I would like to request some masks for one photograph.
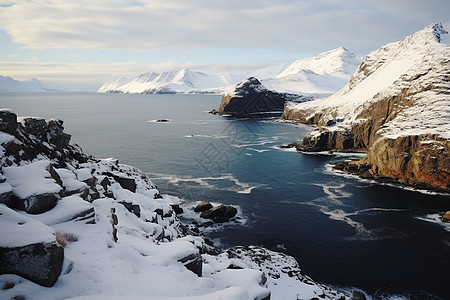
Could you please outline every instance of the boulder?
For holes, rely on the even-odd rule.
[[[237,209],[231,206],[220,205],[216,207],[202,212],[200,216],[201,218],[210,219],[217,223],[223,223],[228,221],[232,218],[237,214]]]
[[[141,209],[139,205],[133,204],[129,202],[123,201],[119,201],[119,203],[123,205],[129,212],[135,214],[139,219],[141,215]]]
[[[355,300],[366,300],[366,297],[364,293],[360,291],[356,290],[353,290],[352,294],[352,298],[350,299]]]
[[[131,178],[119,177],[118,180],[117,180],[121,187],[130,191],[134,193],[136,192],[136,184],[135,180]]]
[[[40,243],[32,244],[20,247],[9,248],[5,247],[0,247],[0,274],[16,274],[45,287],[52,287],[57,280],[62,268],[64,256],[64,251],[62,246],[60,246],[56,241],[49,243]]]
[[[194,210],[196,212],[202,212],[210,209],[213,208],[212,204],[210,202],[204,201],[202,202],[195,207]]]
[[[185,257],[178,260],[178,262],[181,262],[187,269],[191,271],[195,274],[200,277],[202,276],[202,258],[199,252],[194,254],[191,254]]]
[[[171,204],[170,206],[172,207],[173,211],[177,214],[182,214],[184,212],[183,209],[184,208],[181,208],[179,204]]]
[[[61,271],[64,255],[64,250],[56,241],[56,235],[53,229],[27,216],[18,213],[4,205],[0,205],[0,274],[15,274],[23,277],[43,286],[50,287],[55,283]]]
[[[450,211],[448,211],[442,216],[441,220],[444,222],[450,223]]]
[[[47,126],[47,122],[43,119],[39,118],[27,117],[28,118],[23,118],[21,122],[26,133],[31,134],[37,137],[37,138],[46,140],[46,135],[48,127]]]
[[[47,127],[49,135],[49,141],[53,143],[55,139],[59,137],[63,132],[64,129],[62,120],[54,119],[52,119],[47,121]]]
[[[0,110],[0,131],[12,134],[16,131],[17,127],[18,127],[17,116],[16,114],[8,110],[3,109],[5,110]]]
[[[56,202],[60,199],[64,189],[61,186],[62,182],[58,174],[51,166],[49,161],[38,161],[28,165],[19,167],[14,166],[3,168],[3,174],[7,178],[7,182],[11,185],[15,199],[15,204],[16,208],[23,210],[31,214],[38,214],[49,210],[55,206]]]
[[[4,176],[0,174],[0,203],[4,203],[5,205],[9,207],[13,207],[14,205],[14,199],[13,195],[12,188],[6,181],[6,179]]]
[[[43,194],[32,195],[24,199],[16,199],[16,209],[23,210],[30,214],[39,214],[47,211],[53,208],[61,197],[58,193],[41,193]]]

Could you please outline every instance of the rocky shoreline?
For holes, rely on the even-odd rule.
[[[84,153],[79,146],[70,144],[70,135],[64,133],[63,121],[34,118],[18,118],[11,110],[0,110],[0,251],[2,259],[0,270],[0,298],[37,299],[66,299],[82,296],[91,298],[122,294],[126,298],[144,295],[177,299],[204,300],[218,297],[231,300],[242,299],[262,300],[292,298],[301,295],[302,299],[353,299],[350,292],[339,291],[314,281],[303,273],[294,258],[259,247],[238,247],[224,251],[209,243],[206,238],[179,220],[178,215],[184,213],[179,198],[162,194],[146,175],[137,168],[121,164],[116,159],[98,159]],[[221,205],[213,207],[207,202],[196,209],[207,222],[218,223],[234,221],[237,211],[234,207]],[[151,278],[153,289],[148,289],[148,278]],[[118,276],[116,267],[121,271]]]

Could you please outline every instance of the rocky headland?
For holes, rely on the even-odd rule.
[[[431,24],[422,30],[411,35],[400,41],[386,45],[368,55],[343,89],[330,97],[300,104],[287,104],[282,115],[283,119],[317,126],[314,130],[304,138],[301,144],[293,145],[300,151],[349,151],[367,152],[367,156],[361,160],[338,163],[335,168],[365,177],[423,188],[435,189],[446,192],[450,192],[450,113],[448,109],[450,105],[450,46],[443,41],[447,33],[441,24]]]
[[[253,114],[275,112],[281,113],[283,111],[285,103],[289,101],[296,102],[310,101],[313,97],[304,96],[295,94],[279,93],[269,90],[255,77],[250,77],[237,84],[233,90],[225,92],[222,98],[219,109],[211,111],[212,114],[240,116],[246,116]]]
[[[63,121],[54,119],[48,120],[33,117],[19,118],[11,110],[0,110],[0,299],[67,299],[81,297],[88,299],[114,298],[183,299],[198,300],[203,299],[294,299],[300,295],[302,299],[350,299],[352,296],[315,282],[302,272],[297,262],[292,257],[259,247],[239,247],[224,251],[208,244],[202,236],[197,234],[179,221],[177,214],[183,213],[181,199],[168,195],[162,195],[146,174],[136,168],[121,164],[116,159],[99,159],[84,153],[79,146],[70,144],[70,136],[64,132]],[[221,205],[214,207],[208,203],[200,203],[195,209],[202,217],[215,223],[229,222],[238,212],[234,207]]]

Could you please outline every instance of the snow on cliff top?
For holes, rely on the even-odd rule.
[[[290,107],[290,109],[306,111],[312,115],[320,111],[325,112],[325,117],[330,119],[343,118],[345,125],[355,121],[358,114],[372,103],[390,96],[399,95],[404,88],[413,94],[414,105],[408,108],[403,109],[394,120],[386,124],[382,132],[384,136],[394,138],[400,135],[415,135],[425,133],[437,134],[445,138],[450,138],[450,110],[450,99],[448,83],[448,76],[450,69],[450,45],[445,44],[447,32],[443,29],[442,25],[437,23],[430,25],[398,42],[388,44],[369,54],[358,69],[352,76],[348,84],[337,93],[327,98],[299,104]]]

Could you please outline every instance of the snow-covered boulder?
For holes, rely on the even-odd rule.
[[[38,284],[48,287],[52,287],[58,278],[62,268],[64,256],[64,250],[56,241],[55,231],[51,228],[31,218],[21,215],[0,203],[0,274],[17,274]]]
[[[7,182],[11,185],[13,193],[16,199],[15,202],[15,206],[20,209],[32,214],[38,214],[49,210],[54,207],[56,203],[61,197],[63,189],[59,183],[60,181],[59,177],[53,169],[49,161],[38,161],[25,166],[18,167],[14,166],[3,168],[3,175],[7,178]]]

